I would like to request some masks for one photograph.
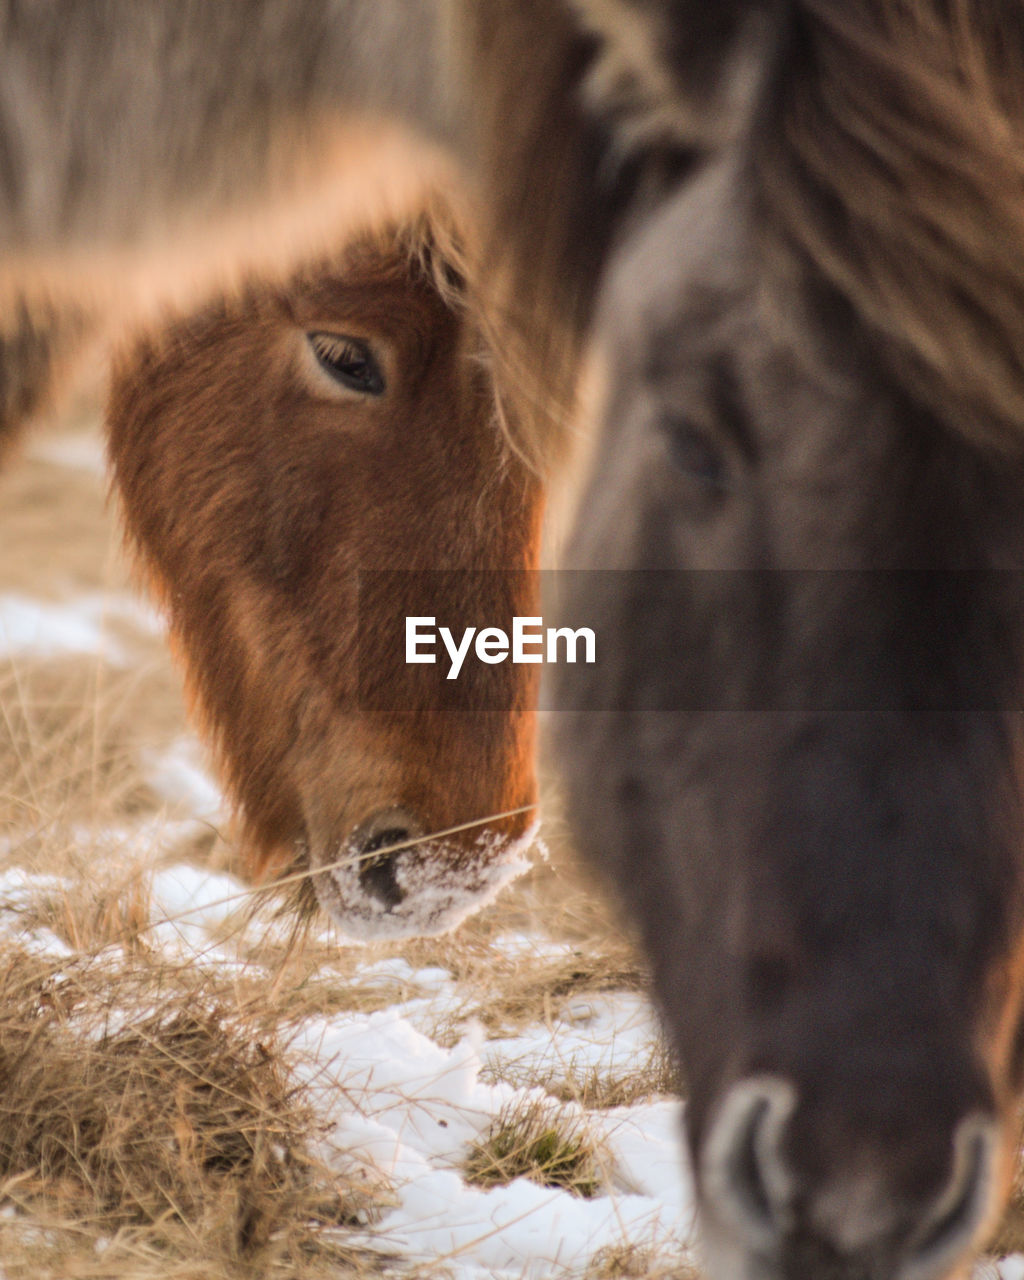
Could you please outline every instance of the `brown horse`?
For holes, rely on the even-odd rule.
[[[397,231],[388,227],[353,238],[342,252],[275,287],[256,285],[130,347],[117,363],[109,409],[110,454],[131,542],[165,607],[203,728],[215,743],[229,791],[240,806],[255,873],[312,864],[318,899],[350,936],[390,936],[446,930],[523,868],[521,853],[534,823],[534,667],[468,665],[448,698],[429,667],[405,668],[395,645],[404,616],[429,614],[461,627],[537,612],[534,599],[541,506],[541,484],[509,447],[501,430],[487,355],[465,310],[458,273],[461,253],[444,218],[435,210]],[[409,841],[464,825],[467,829],[416,844]]]

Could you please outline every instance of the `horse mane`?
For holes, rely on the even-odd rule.
[[[467,357],[485,372],[492,393],[494,426],[509,451],[523,461],[530,470],[542,475],[547,465],[544,433],[535,429],[536,418],[518,387],[503,332],[487,307],[487,294],[472,282],[479,279],[482,256],[481,243],[477,231],[479,220],[464,210],[455,212],[448,197],[427,198],[420,214],[399,225],[383,226],[368,234],[382,254],[398,245],[415,271],[427,280],[449,310],[464,317],[466,324]]]
[[[875,351],[898,385],[952,428],[979,444],[1015,453],[1024,448],[1024,65],[1024,9],[1009,0],[800,0],[790,10],[789,26],[752,128],[751,177],[769,247],[786,264],[827,283],[865,324]]]
[[[626,221],[640,210],[660,175],[650,153],[662,150],[653,142],[641,159],[616,144],[623,122],[591,101],[590,78],[599,71],[603,48],[600,36],[566,0],[517,0],[513,3],[469,3],[460,8],[454,63],[472,69],[463,104],[465,148],[483,193],[477,258],[470,276],[478,318],[493,357],[497,384],[516,421],[512,432],[518,451],[543,472],[560,462],[571,447],[576,408],[578,375],[605,261]]]

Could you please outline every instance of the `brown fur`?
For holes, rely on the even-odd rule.
[[[541,500],[540,484],[503,442],[486,355],[464,310],[460,280],[461,246],[436,208],[410,228],[365,233],[339,254],[300,273],[280,289],[255,284],[237,301],[221,303],[131,348],[119,360],[108,415],[111,453],[130,537],[166,606],[204,730],[216,743],[229,789],[241,807],[256,872],[289,864],[304,849],[319,867],[343,853],[351,833],[370,815],[396,805],[414,815],[423,832],[437,832],[533,804],[534,668],[507,665],[464,671],[454,704],[434,677],[439,668],[403,668],[404,615],[428,614],[477,626],[533,611]],[[389,386],[380,399],[333,395],[306,349],[310,328],[360,336],[380,353]],[[483,833],[519,836],[535,819],[531,811],[474,827],[414,856],[473,869]]]
[[[500,381],[526,407],[518,423],[528,455],[549,462],[563,457],[574,410],[577,368],[604,262],[626,208],[644,202],[637,190],[638,172],[627,158],[608,157],[609,131],[606,121],[590,112],[585,86],[599,52],[599,41],[580,24],[566,5],[539,0],[476,4],[468,1],[455,4],[455,63],[463,69],[466,123],[462,142],[483,197],[482,265],[472,272],[476,303],[501,355]]]

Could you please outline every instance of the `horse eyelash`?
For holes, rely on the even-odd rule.
[[[350,389],[372,395],[381,395],[385,389],[385,381],[379,365],[368,344],[357,339],[321,331],[312,331],[305,335],[322,369],[332,378]],[[366,371],[362,374],[345,373],[345,364],[362,365]]]
[[[330,361],[341,362],[347,359],[353,360],[359,358],[360,353],[355,343],[349,339],[323,333],[312,333],[308,337],[317,354]]]

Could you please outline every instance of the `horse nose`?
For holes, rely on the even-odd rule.
[[[942,1190],[923,1204],[901,1203],[895,1188],[886,1187],[882,1168],[866,1180],[862,1174],[839,1175],[823,1187],[800,1187],[783,1151],[786,1127],[797,1104],[797,1090],[783,1078],[761,1075],[738,1083],[725,1097],[704,1146],[701,1169],[706,1206],[747,1251],[771,1262],[765,1274],[784,1276],[827,1274],[844,1277],[874,1273],[879,1258],[888,1255],[886,1274],[897,1280],[942,1280],[975,1244],[988,1222],[998,1195],[999,1125],[992,1117],[976,1111],[961,1119],[953,1131],[951,1169]]]
[[[406,895],[396,876],[398,858],[403,848],[423,834],[423,828],[409,812],[401,808],[391,807],[377,813],[362,823],[353,833],[348,846],[359,863],[358,880],[365,893],[381,902],[388,910],[402,903]]]
[[[762,1254],[772,1253],[790,1225],[790,1206],[793,1188],[791,1176],[780,1153],[784,1128],[795,1106],[797,1095],[794,1086],[781,1077],[757,1076],[734,1085],[723,1101],[705,1144],[701,1168],[704,1198],[717,1216],[751,1249]]]
[[[945,1276],[955,1260],[978,1242],[983,1229],[988,1225],[998,1197],[1000,1140],[999,1127],[994,1118],[975,1112],[960,1122],[954,1134],[952,1173],[944,1189],[912,1237],[908,1262],[901,1273],[900,1280],[930,1280],[934,1277]]]

